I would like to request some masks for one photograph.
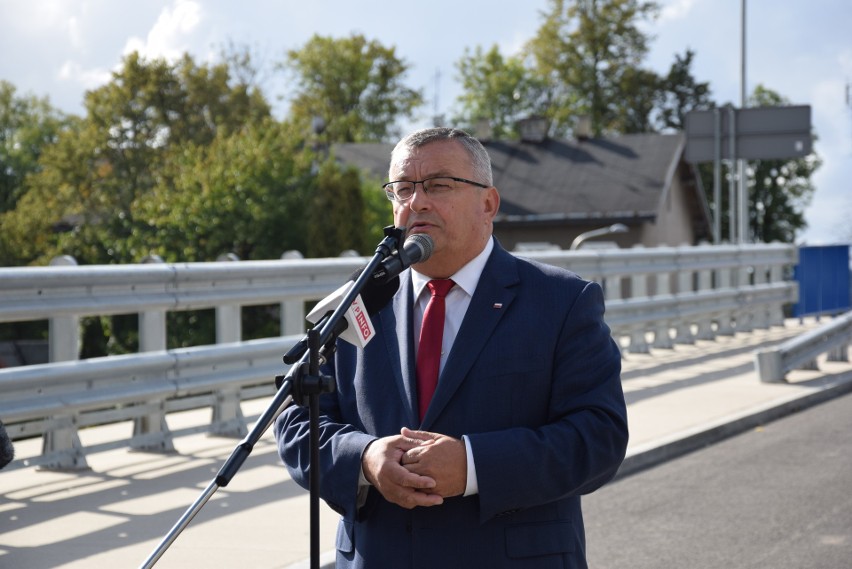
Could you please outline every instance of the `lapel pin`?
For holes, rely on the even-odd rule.
[[[494,309],[501,309],[503,306],[503,304],[501,303],[494,303],[493,306]]]

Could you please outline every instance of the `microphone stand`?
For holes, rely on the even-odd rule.
[[[277,376],[275,380],[278,390],[270,404],[249,432],[234,449],[215,477],[188,508],[145,561],[140,565],[140,569],[151,569],[218,489],[227,485],[248,457],[255,445],[281,412],[292,404],[307,405],[309,410],[310,444],[310,473],[309,477],[311,538],[311,569],[319,569],[320,552],[319,495],[319,394],[332,393],[336,387],[333,377],[319,375],[320,362],[328,357],[323,351],[327,348],[332,350],[339,331],[334,331],[352,303],[366,285],[382,261],[398,248],[406,229],[389,226],[384,228],[385,237],[377,247],[375,253],[333,313],[324,323],[321,329],[317,325],[307,333],[307,353],[303,354],[300,361],[292,366],[285,376]]]

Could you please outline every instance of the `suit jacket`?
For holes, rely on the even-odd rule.
[[[579,497],[611,480],[623,459],[628,439],[625,404],[620,381],[620,353],[603,319],[604,303],[601,287],[565,270],[514,257],[495,243],[422,423],[417,411],[410,271],[400,274],[400,287],[390,304],[372,318],[378,335],[362,350],[340,341],[333,364],[326,371],[336,376],[337,392],[321,396],[321,497],[342,516],[337,537],[337,568],[585,568],[585,537]],[[398,434],[402,426],[458,437],[469,435],[480,490],[476,496],[449,498],[440,506],[407,510],[386,501],[373,487],[361,509],[356,504],[362,452],[374,438]],[[308,411],[291,405],[276,420],[275,431],[280,454],[294,480],[307,488],[309,478]]]

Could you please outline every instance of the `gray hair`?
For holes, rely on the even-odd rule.
[[[444,127],[438,127],[416,131],[408,135],[397,143],[391,154],[391,166],[395,163],[398,155],[403,152],[426,145],[435,141],[448,140],[455,140],[462,144],[469,155],[476,178],[474,181],[483,183],[489,186],[493,185],[493,178],[490,157],[483,145],[475,138],[466,132],[459,129]]]

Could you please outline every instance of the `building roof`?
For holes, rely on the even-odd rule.
[[[500,190],[501,206],[498,220],[527,221],[638,220],[651,220],[656,217],[682,161],[684,139],[682,134],[634,134],[602,138],[575,140],[547,139],[541,142],[501,141],[483,142],[491,157],[495,186]],[[341,161],[367,169],[379,179],[386,179],[392,144],[336,144],[332,150]],[[705,203],[704,196],[694,195],[692,208],[702,210]],[[688,184],[700,192],[700,184]]]
[[[540,143],[508,142],[492,142],[487,145],[492,161],[495,185],[499,188],[502,200],[501,214],[510,217],[537,217],[543,215],[560,215],[575,219],[602,218],[652,218],[656,216],[663,193],[670,183],[673,168],[680,159],[681,136],[650,134],[573,141],[548,139]]]

